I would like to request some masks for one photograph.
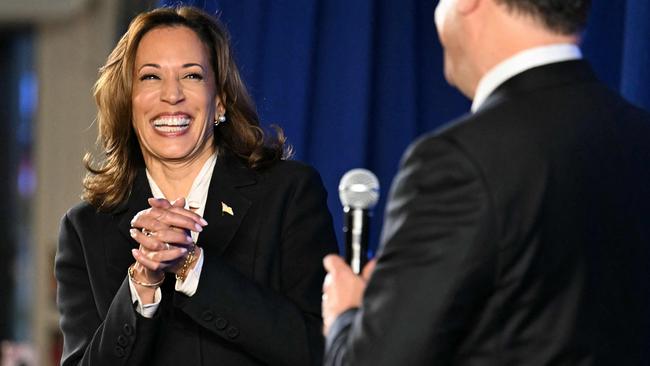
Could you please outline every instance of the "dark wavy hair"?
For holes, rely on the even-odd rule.
[[[216,90],[225,106],[228,122],[214,128],[215,147],[220,156],[234,155],[251,168],[258,169],[290,155],[290,148],[285,146],[285,138],[281,129],[274,126],[275,134],[264,134],[254,104],[241,78],[229,44],[229,34],[218,19],[194,7],[179,6],[159,8],[139,15],[133,19],[127,30],[108,57],[104,66],[100,68],[98,79],[94,87],[94,94],[97,106],[98,142],[102,149],[101,163],[95,163],[91,153],[85,154],[84,163],[88,172],[83,181],[83,199],[103,211],[115,207],[127,199],[138,169],[143,163],[140,147],[131,123],[132,115],[131,95],[136,51],[141,40],[146,33],[157,27],[186,27],[194,31],[207,48],[211,65],[215,75]]]
[[[575,34],[581,31],[585,27],[591,5],[591,0],[496,0],[498,3],[505,4],[510,10],[524,14],[529,15],[541,20],[547,28],[561,34]]]

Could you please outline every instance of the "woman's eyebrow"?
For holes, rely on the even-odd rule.
[[[197,63],[187,63],[183,65],[183,68],[189,68],[187,67],[197,66],[201,68],[201,69],[205,69],[204,68],[201,64]]]
[[[145,67],[148,67],[161,68],[159,64],[150,63],[146,63],[146,64],[141,65],[138,70],[138,71]]]

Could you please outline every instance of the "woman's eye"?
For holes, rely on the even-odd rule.
[[[153,74],[145,74],[141,76],[140,77],[140,81],[149,80],[155,80],[159,79],[157,75]]]
[[[202,75],[198,73],[191,73],[185,76],[187,77],[185,78],[190,79],[199,80],[203,80],[203,75]]]

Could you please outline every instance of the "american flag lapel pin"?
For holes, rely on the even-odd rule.
[[[221,202],[222,208],[222,215],[227,214],[231,215],[229,216],[234,216],[234,213],[232,208],[223,202]]]

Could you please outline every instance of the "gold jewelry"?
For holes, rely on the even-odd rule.
[[[176,275],[176,279],[180,281],[185,281],[186,277],[189,272],[190,267],[196,258],[195,253],[195,251],[196,245],[193,245],[191,249],[188,252],[184,262],[181,268],[177,271]]]
[[[138,285],[149,288],[156,288],[160,286],[164,281],[165,279],[165,275],[163,271],[163,275],[162,279],[157,282],[153,283],[147,283],[139,281],[136,279],[134,274],[135,268],[134,270],[135,263],[133,263],[128,269],[128,275],[131,281]]]

